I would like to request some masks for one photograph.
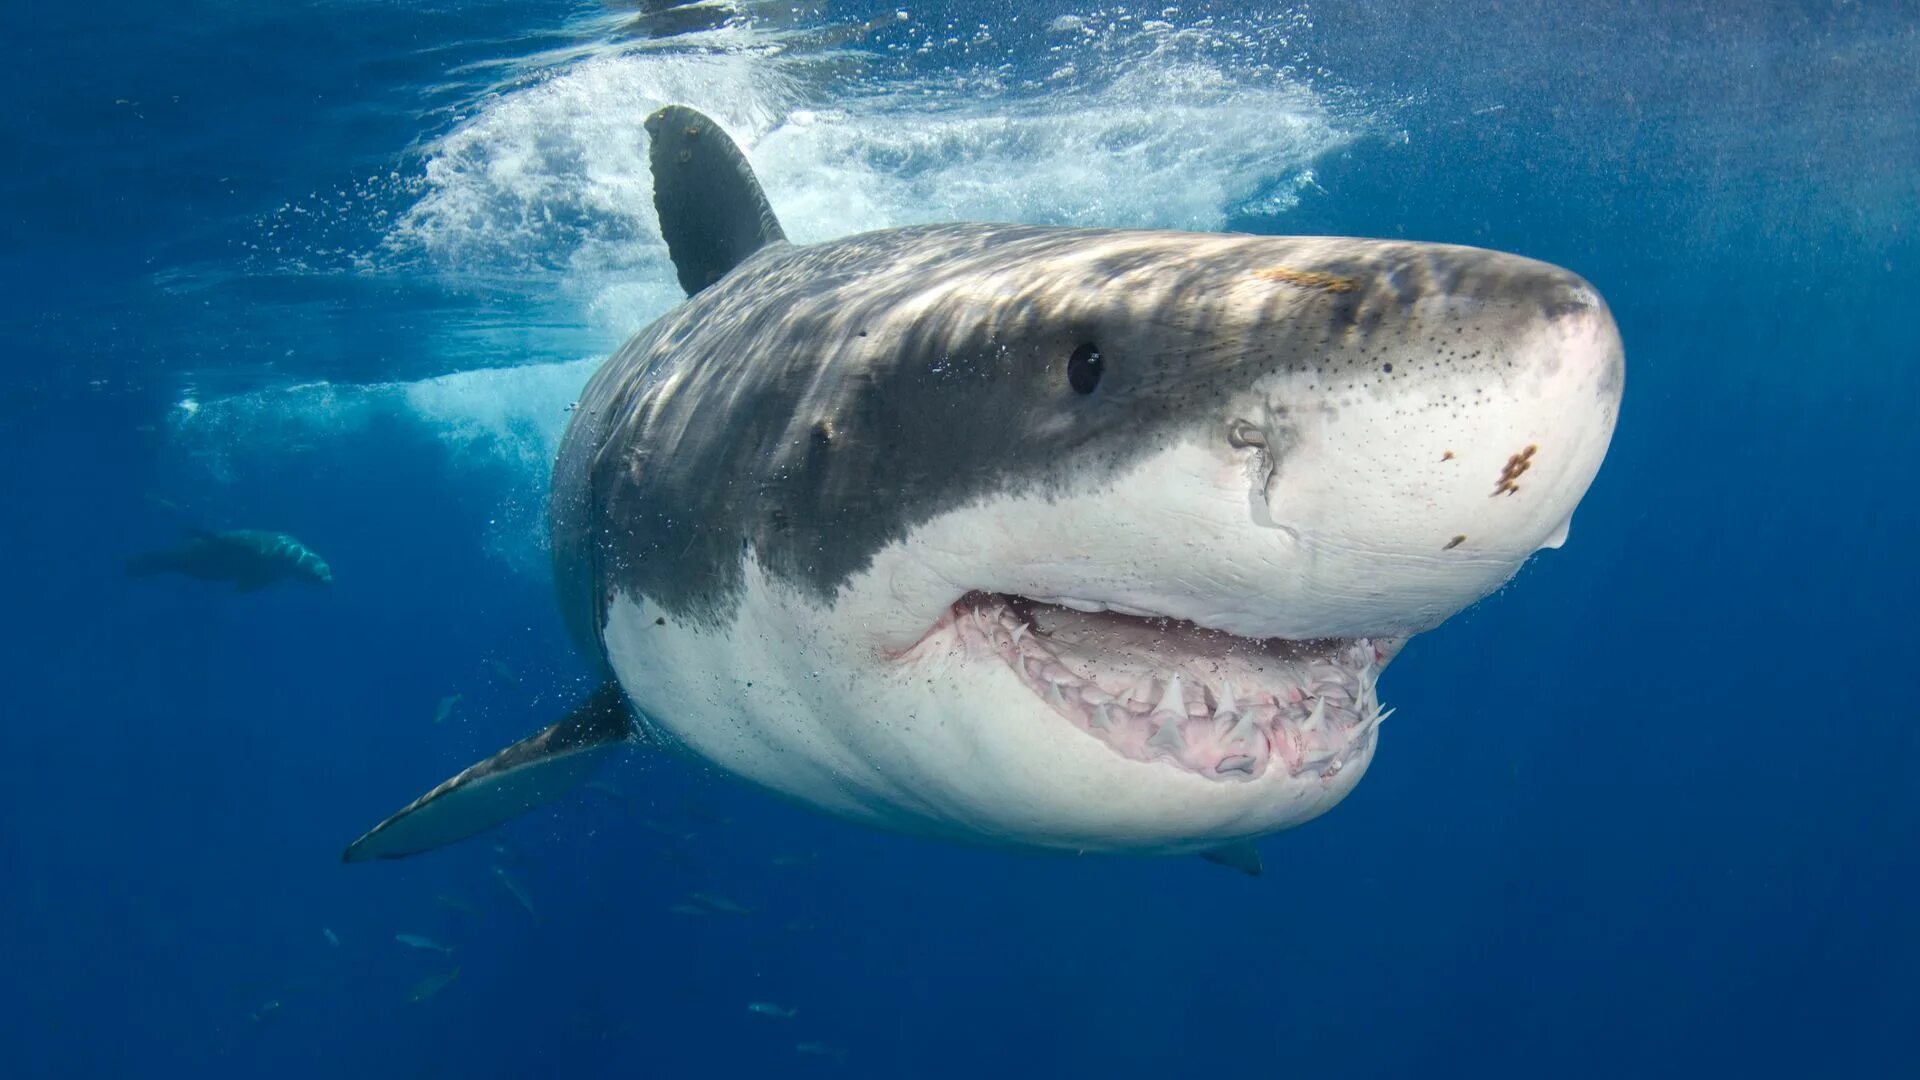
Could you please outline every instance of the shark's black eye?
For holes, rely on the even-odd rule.
[[[1067,372],[1070,384],[1076,392],[1083,395],[1092,393],[1100,381],[1103,371],[1103,361],[1098,347],[1090,342],[1078,346],[1068,359]]]

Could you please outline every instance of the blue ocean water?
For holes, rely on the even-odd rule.
[[[7,6],[0,182],[0,562],[8,579],[0,753],[0,1071],[21,1076],[1167,1076],[1210,1070],[1297,1076],[1904,1075],[1915,1070],[1920,741],[1900,681],[1917,657],[1920,434],[1920,11],[1905,3],[1316,3],[1297,5],[734,4],[704,23],[647,4],[485,0]],[[1508,588],[1411,645],[1382,683],[1397,712],[1365,781],[1327,817],[1265,841],[1258,880],[1186,859],[1057,858],[951,847],[860,830],[784,805],[692,762],[634,754],[565,804],[448,851],[395,864],[341,866],[341,844],[423,787],[552,719],[588,678],[558,623],[543,548],[545,476],[568,406],[600,356],[679,297],[652,212],[640,121],[669,100],[705,108],[740,136],[796,240],[919,221],[981,219],[1405,237],[1496,246],[1569,266],[1607,295],[1628,347],[1627,396],[1612,450],[1562,550],[1542,554]],[[184,580],[128,580],[119,564],[192,526],[284,528],[328,557],[336,585],[237,595]],[[730,898],[750,914],[676,913],[694,891]]]

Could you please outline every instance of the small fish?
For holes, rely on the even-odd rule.
[[[537,922],[541,916],[534,907],[526,894],[504,869],[496,865],[493,869],[501,884],[514,898]]]
[[[741,916],[751,915],[752,910],[716,893],[696,892],[689,895],[688,900],[693,904],[713,913]]]
[[[584,785],[586,789],[600,793],[614,799],[621,799],[625,796],[620,789],[608,781],[602,780],[593,780]]]
[[[818,860],[818,852],[810,852],[803,854],[784,854],[773,857],[770,861],[771,866],[785,868],[809,865]]]
[[[258,1024],[276,1018],[283,1007],[281,1002],[277,1000],[270,1000],[250,1015],[252,1022]]]
[[[668,907],[669,913],[685,916],[694,916],[703,917],[709,914],[708,910],[690,904],[678,903]]]
[[[499,676],[508,681],[516,683],[520,681],[515,672],[499,659],[488,657],[486,662]]]
[[[450,955],[455,950],[424,936],[408,933],[399,933],[394,936],[396,941],[407,946],[418,949],[436,951]]]
[[[415,985],[409,995],[409,1002],[414,1003],[421,1003],[431,998],[455,980],[460,973],[460,967],[446,973],[429,975]]]
[[[817,1042],[801,1042],[795,1044],[795,1052],[804,1055],[832,1057],[836,1059],[844,1059],[845,1055],[844,1051],[825,1043]]]
[[[330,928],[322,927],[322,934],[329,945],[337,949],[340,945],[340,941],[336,934]]]
[[[433,719],[434,724],[441,724],[450,717],[455,707],[462,699],[462,694],[457,693],[440,698]]]
[[[459,897],[449,894],[441,893],[436,895],[436,901],[445,907],[459,912],[479,921],[485,917],[480,910]]]
[[[782,1019],[791,1019],[798,1015],[798,1008],[786,1008],[770,1002],[752,1002],[747,1005],[747,1011],[754,1013]]]
[[[817,929],[817,924],[801,921],[793,921],[785,924],[783,928],[786,932],[798,934],[811,933]]]

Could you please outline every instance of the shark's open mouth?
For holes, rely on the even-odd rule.
[[[1374,685],[1383,654],[1370,639],[1284,640],[1241,637],[1177,619],[1078,609],[1001,594],[971,593],[953,605],[949,617],[960,642],[971,651],[997,654],[1057,713],[1129,760],[1169,763],[1219,781],[1253,780],[1278,767],[1290,776],[1333,776],[1368,745],[1384,715]]]

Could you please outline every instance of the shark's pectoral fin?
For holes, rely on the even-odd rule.
[[[1257,848],[1250,842],[1240,842],[1201,852],[1201,857],[1207,861],[1235,869],[1252,876],[1259,876],[1262,871],[1262,862]]]
[[[690,296],[711,284],[762,247],[786,238],[753,172],[734,142],[714,121],[694,109],[675,105],[657,111],[644,122],[650,138],[649,156],[661,229],[682,286]]]
[[[539,806],[553,801],[584,780],[612,750],[638,734],[623,694],[617,684],[609,682],[558,723],[460,772],[374,827],[345,850],[342,861],[351,862],[382,858],[397,858],[430,850],[479,834]]]

